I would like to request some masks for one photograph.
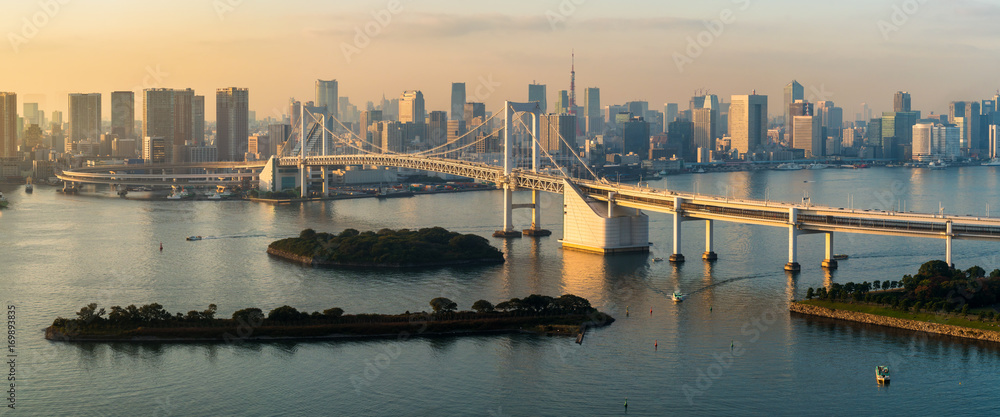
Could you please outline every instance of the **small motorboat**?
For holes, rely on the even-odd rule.
[[[190,236],[185,239],[188,241],[198,241],[203,239],[203,237],[201,236]]]
[[[31,194],[29,193],[33,193],[33,184],[29,183],[25,185],[25,192]]]
[[[876,371],[876,379],[879,384],[889,384],[890,382],[889,368],[885,366],[877,366]]]
[[[678,291],[676,291],[672,293],[672,298],[674,302],[683,302],[687,295],[682,293]]]
[[[834,260],[845,260],[849,258],[850,257],[846,254],[835,254],[833,257]]]
[[[663,260],[664,259],[659,257],[655,257],[651,260],[654,262],[662,262]]]

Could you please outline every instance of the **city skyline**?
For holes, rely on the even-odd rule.
[[[996,90],[989,70],[1000,64],[990,24],[1000,13],[999,5],[970,0],[945,3],[894,1],[800,4],[788,1],[764,3],[741,0],[697,4],[641,1],[624,10],[599,2],[510,2],[500,11],[483,4],[455,5],[444,1],[334,4],[311,2],[309,14],[284,9],[280,5],[242,2],[134,3],[108,0],[109,8],[86,8],[69,4],[24,2],[7,6],[8,17],[0,25],[9,36],[2,55],[13,64],[0,69],[0,91],[16,92],[21,103],[37,103],[47,113],[67,111],[66,96],[72,93],[102,93],[104,120],[110,120],[112,91],[132,91],[141,97],[143,88],[166,88],[208,91],[235,85],[254,92],[250,108],[261,119],[286,112],[289,97],[313,102],[316,79],[338,79],[341,97],[349,97],[356,106],[413,90],[424,92],[427,110],[449,110],[451,83],[466,82],[469,101],[484,101],[491,110],[504,100],[527,101],[527,85],[533,82],[548,85],[548,100],[555,102],[559,91],[569,89],[570,52],[576,50],[577,94],[583,94],[582,86],[602,89],[602,105],[641,100],[657,107],[667,102],[685,102],[696,88],[705,88],[725,99],[755,90],[775,102],[790,79],[802,82],[807,101],[835,101],[851,120],[865,102],[877,113],[891,110],[895,91],[908,91],[913,97],[912,109],[944,114],[950,102],[991,98]],[[962,78],[947,77],[947,67],[927,63],[955,61],[969,69]],[[113,29],[97,29],[92,23],[106,17],[107,9],[124,22]],[[654,39],[655,43],[607,41],[609,32],[632,39]],[[215,121],[214,106],[208,103],[206,118]],[[427,65],[399,66],[389,62],[423,62]],[[116,59],[93,60],[95,54]],[[180,17],[191,24],[174,25]],[[63,65],[67,62],[83,62],[87,65]],[[141,19],[155,13],[158,19]]]

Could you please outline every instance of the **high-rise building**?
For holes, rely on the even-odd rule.
[[[382,112],[381,110],[368,110],[361,113],[359,127],[359,136],[365,139],[365,142],[371,145],[378,144],[381,140],[381,135],[373,135],[372,126],[382,121],[383,121]],[[366,150],[372,150],[369,146]]]
[[[99,140],[101,132],[101,93],[92,93],[90,94],[69,94],[69,105],[70,141],[75,142],[89,139],[95,142]]]
[[[282,146],[288,139],[291,134],[292,128],[291,124],[278,123],[280,124],[270,124],[268,127],[268,134],[270,151],[269,149],[270,155],[279,155]]]
[[[41,125],[42,123],[40,120],[39,107],[38,103],[23,103],[23,117],[27,126],[36,125]]]
[[[570,150],[575,151],[575,149],[571,149],[569,144],[574,144],[576,132],[576,116],[565,114],[557,114],[553,113],[540,116],[539,133],[539,144],[542,149],[552,155],[569,155]]]
[[[668,146],[675,149],[679,157],[689,161],[695,160],[695,151],[693,134],[694,126],[692,122],[686,119],[679,118],[669,123],[667,137]]]
[[[934,151],[935,150],[932,144],[932,136],[934,123],[918,123],[913,126],[912,141],[912,159],[919,161],[930,161],[937,157]]]
[[[192,102],[193,118],[193,141],[195,146],[201,147],[205,146],[205,97],[202,95],[195,95]]]
[[[807,157],[820,157],[824,156],[825,139],[821,135],[821,126],[819,118],[815,116],[793,116],[794,143],[792,147],[796,149],[804,149]]]
[[[466,129],[472,130],[481,124],[486,118],[485,103],[479,103],[471,102],[465,104],[465,108],[464,112]],[[480,122],[476,123],[475,120],[479,118]]]
[[[673,122],[677,118],[678,114],[678,103],[665,103],[664,108],[664,127],[663,131],[668,132],[669,124]]]
[[[555,112],[556,114],[571,113],[569,94],[567,90],[559,90],[558,95]]]
[[[752,94],[750,95],[732,95],[729,113],[729,131],[731,139],[731,148],[742,154],[755,152],[766,143],[767,133],[767,96]]]
[[[793,118],[795,116],[790,113],[790,106],[797,101],[804,99],[804,89],[802,85],[796,81],[793,81],[784,87],[784,122],[786,126],[790,126]]]
[[[16,93],[10,92],[0,92],[0,158],[5,158],[17,156],[17,121],[18,117],[17,112],[17,98]]]
[[[52,114],[51,119],[52,117],[51,123],[59,125],[61,127],[63,123],[63,112],[61,111],[55,110],[57,111],[52,111]]]
[[[528,85],[528,102],[539,102],[540,106],[541,114],[546,114],[548,109],[547,110],[546,89],[546,85],[542,84],[535,84],[533,83]]]
[[[447,140],[448,122],[448,113],[443,111],[431,111],[427,117],[426,138],[425,142],[427,146],[433,148],[444,144]],[[463,115],[464,113],[464,104],[463,106]]]
[[[401,96],[399,102],[399,121],[405,123],[407,122],[419,124],[423,124],[426,118],[424,98],[421,91],[406,91]]]
[[[230,87],[217,89],[216,103],[217,130],[215,145],[218,151],[218,161],[243,161],[248,148],[249,91],[245,88]]]
[[[795,144],[794,134],[795,136],[794,122],[794,118],[798,116],[813,116],[815,115],[813,103],[802,100],[798,100],[787,106],[786,111],[791,119],[792,123],[786,125],[786,131],[789,144]]]
[[[603,121],[602,110],[600,102],[600,88],[587,88],[584,90],[585,96],[584,102],[586,106],[584,112],[586,116],[586,131],[593,135],[599,134],[603,133]]]
[[[623,124],[622,135],[622,155],[632,154],[639,155],[642,160],[649,159],[650,139],[651,138],[649,125],[642,116],[633,117]]]
[[[111,133],[121,139],[130,138],[135,138],[134,132],[135,120],[134,91],[114,91],[111,95],[111,103],[112,107],[111,112]]]
[[[693,116],[694,130],[693,135],[695,148],[703,148],[711,151],[715,151],[716,125],[715,114],[712,108],[698,108],[693,111]]]
[[[332,115],[339,118],[339,99],[338,84],[337,80],[316,80],[316,102],[319,107],[326,107],[328,115]],[[220,153],[220,159],[223,158],[221,151]]]
[[[894,96],[894,112],[911,112],[911,97],[909,93],[901,91],[897,91]]]
[[[157,137],[161,139],[166,162],[181,162],[184,157],[183,147],[191,137],[193,126],[193,89],[179,90],[163,88],[144,89],[143,118],[143,137],[153,139],[142,141],[141,154],[145,155],[149,154],[145,148],[147,143],[159,144]]]
[[[885,138],[896,138],[896,144],[903,145],[912,145],[912,127],[917,123],[917,117],[915,112],[884,112],[882,118],[882,124],[881,129],[882,131],[883,143]]]
[[[466,102],[466,83],[452,83],[451,100],[451,109],[450,120],[464,120],[464,105]]]
[[[882,148],[882,119],[878,118],[872,118],[867,124],[867,145],[877,150]]]
[[[1000,134],[1000,126],[993,124],[989,125],[989,129],[988,133],[989,137],[989,145],[988,154],[991,159],[995,159],[1000,158],[1000,136],[997,135]]]

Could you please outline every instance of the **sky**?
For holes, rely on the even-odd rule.
[[[622,0],[510,0],[499,2],[444,0],[129,0],[3,0],[0,18],[0,90],[18,93],[18,103],[37,102],[46,113],[67,108],[67,93],[103,93],[104,119],[110,119],[110,91],[135,90],[137,117],[141,112],[141,90],[149,87],[190,88],[206,97],[206,118],[214,119],[215,88],[249,87],[251,109],[261,118],[286,112],[289,98],[315,100],[315,79],[338,79],[340,92],[362,110],[367,102],[398,96],[405,90],[422,90],[429,110],[449,110],[451,82],[466,82],[469,100],[486,102],[488,110],[499,108],[504,100],[526,101],[528,83],[547,84],[550,111],[559,90],[569,90],[571,51],[575,51],[577,103],[582,106],[584,87],[600,87],[602,106],[637,100],[650,101],[650,108],[662,110],[663,102],[678,102],[683,110],[696,90],[706,90],[728,101],[731,94],[768,94],[770,115],[782,114],[783,86],[795,79],[805,86],[807,100],[833,100],[851,121],[864,101],[876,112],[891,111],[893,92],[910,91],[914,110],[946,114],[949,101],[991,99],[1000,87],[1000,1],[964,0]]]

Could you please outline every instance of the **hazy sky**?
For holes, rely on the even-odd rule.
[[[949,101],[991,98],[1000,86],[1000,2],[972,0],[668,0],[510,0],[499,2],[444,0],[347,1],[343,0],[3,0],[0,24],[6,42],[0,46],[0,91],[18,92],[20,102],[39,102],[46,113],[67,108],[67,92],[101,92],[104,96],[104,118],[110,118],[110,91],[131,89],[137,92],[137,117],[141,110],[141,90],[145,87],[191,88],[206,96],[207,117],[214,120],[214,89],[231,86],[250,88],[251,109],[261,118],[286,110],[289,96],[314,101],[314,79],[338,79],[341,93],[362,109],[365,103],[413,89],[423,90],[428,110],[448,110],[451,82],[466,82],[471,102],[478,91],[491,111],[505,100],[526,101],[528,82],[548,84],[550,110],[557,91],[569,88],[570,50],[576,50],[578,104],[582,104],[584,87],[601,87],[602,106],[643,99],[659,110],[665,101],[686,104],[696,89],[704,88],[723,97],[755,91],[769,96],[770,115],[781,114],[782,87],[794,78],[805,86],[807,98],[831,100],[844,108],[849,121],[865,101],[877,112],[890,109],[894,91],[909,90],[915,110],[946,112]],[[356,36],[367,28],[375,36]]]

